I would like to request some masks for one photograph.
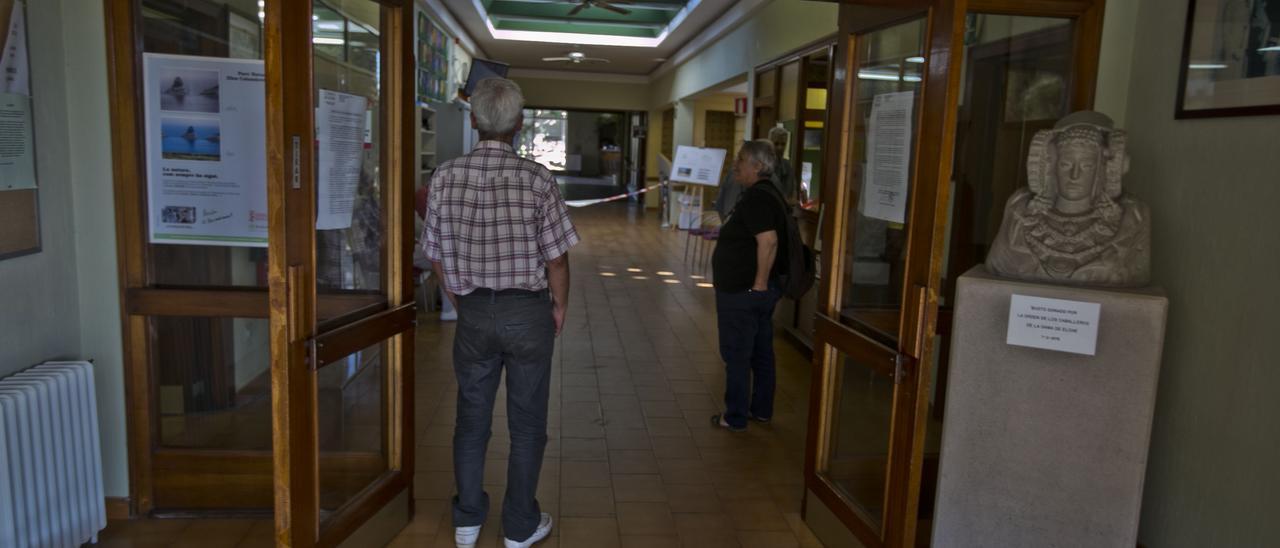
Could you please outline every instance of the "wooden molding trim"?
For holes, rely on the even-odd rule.
[[[105,504],[106,514],[108,520],[128,520],[133,518],[130,506],[131,504],[130,499],[126,497],[105,497]]]

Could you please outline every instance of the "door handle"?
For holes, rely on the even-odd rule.
[[[927,336],[929,297],[929,288],[913,283],[913,302],[916,308],[915,315],[914,338],[911,342],[911,346],[908,350],[911,357],[917,360],[923,359],[925,340]]]

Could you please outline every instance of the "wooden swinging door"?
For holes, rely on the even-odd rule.
[[[820,535],[826,524],[848,536],[823,538],[827,543],[855,542],[867,546],[916,546],[930,543],[947,377],[947,358],[955,278],[983,260],[1009,194],[1025,182],[1025,154],[1033,134],[1071,111],[1092,107],[1103,9],[1101,1],[924,0],[914,1],[850,0],[842,3],[824,187],[824,258],[818,310],[806,475],[807,480],[806,519]]]
[[[413,153],[414,144],[412,64],[412,4],[389,0],[275,0],[266,7],[266,40],[270,315],[272,359],[274,504],[277,544],[296,546],[333,546],[340,542],[411,485],[413,328],[415,323],[411,273]]]

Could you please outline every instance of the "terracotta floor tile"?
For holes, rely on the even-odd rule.
[[[619,527],[621,535],[672,535],[676,533],[674,521],[668,506],[664,503],[636,502],[618,502],[617,506]]]
[[[710,513],[721,512],[724,508],[714,488],[709,485],[675,485],[669,484],[665,486],[668,495],[670,508],[673,513]]]
[[[621,538],[621,544],[622,548],[669,548],[675,546],[679,546],[679,539],[675,536],[639,536],[623,535]]]
[[[612,488],[594,488],[566,487],[561,489],[561,498],[560,505],[561,515],[568,517],[611,517],[616,515]]]
[[[659,472],[659,466],[652,450],[616,450],[610,449],[609,454],[609,460],[612,473],[617,474],[655,474]]]
[[[574,462],[568,471],[562,470],[561,487],[613,487],[608,462]]]
[[[742,548],[799,548],[800,545],[794,535],[790,532],[754,531],[738,531],[738,538]]]
[[[612,478],[615,499],[619,502],[667,502],[668,497],[660,475],[653,474],[620,475],[614,474]]]
[[[620,546],[618,523],[616,518],[603,518],[595,517],[579,518],[567,517],[562,519],[560,526],[560,542],[562,548],[616,548]]]
[[[608,452],[606,448],[606,440],[602,438],[568,438],[562,441],[562,459],[566,461],[601,461],[608,460]]]
[[[642,428],[630,429],[617,428],[610,426],[606,428],[606,444],[610,450],[652,450],[653,446],[651,442],[647,430]]]

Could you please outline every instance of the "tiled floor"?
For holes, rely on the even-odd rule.
[[[809,365],[804,357],[782,338],[776,340],[779,385],[774,422],[738,435],[710,427],[708,417],[718,409],[724,376],[717,351],[713,289],[699,286],[705,273],[682,264],[684,234],[657,229],[655,215],[642,216],[623,205],[604,205],[572,210],[584,242],[571,253],[572,282],[570,315],[558,346],[551,395],[550,435],[538,499],[556,520],[552,536],[540,548],[821,546],[799,518]],[[408,547],[453,546],[448,501],[453,493],[451,442],[456,400],[450,350],[454,324],[440,322],[427,313],[417,334],[417,386],[416,517],[391,545]],[[168,545],[261,546],[271,541],[269,522],[172,522],[115,523],[105,532],[104,546]],[[484,479],[492,500],[491,515],[481,536],[480,547],[501,546],[500,511],[508,446],[503,397],[499,397]]]

